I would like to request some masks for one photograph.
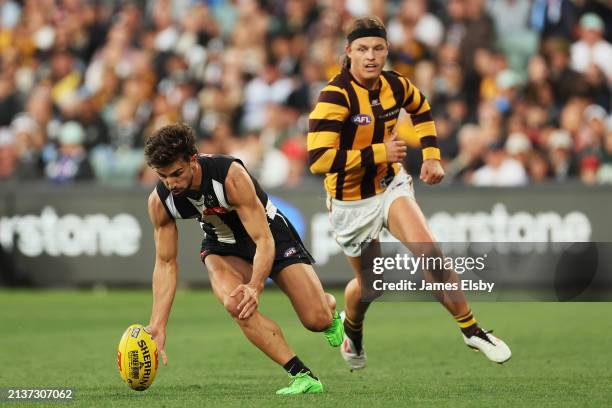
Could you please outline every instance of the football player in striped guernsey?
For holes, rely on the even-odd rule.
[[[369,264],[362,257],[362,245],[370,244],[370,249],[376,248],[380,231],[385,227],[415,255],[442,256],[420,208],[414,198],[412,179],[399,164],[406,156],[406,143],[398,138],[394,130],[402,108],[411,116],[411,120],[422,146],[423,162],[420,177],[425,183],[432,185],[439,183],[444,175],[440,160],[436,131],[428,100],[409,80],[396,72],[383,70],[387,61],[388,49],[386,29],[377,17],[366,17],[355,20],[348,28],[345,61],[341,72],[331,80],[321,92],[316,105],[309,118],[308,148],[310,171],[325,175],[324,185],[328,195],[327,204],[336,238],[355,273],[355,278],[348,283],[345,290],[345,308],[343,314],[345,333],[341,354],[353,370],[365,367],[366,358],[362,338],[364,318],[370,303],[362,297],[362,266]],[[437,298],[456,319],[467,345],[484,353],[490,360],[501,363],[511,358],[511,351],[504,342],[479,327],[461,290],[451,293],[444,291],[434,292]],[[453,271],[432,270],[425,271],[427,280],[435,282],[458,282],[457,276]]]
[[[154,228],[156,255],[153,277],[153,304],[149,327],[165,364],[167,360],[165,350],[166,328],[176,289],[178,268],[177,261],[178,233],[175,220],[192,219],[200,223],[204,233],[200,254],[208,272],[213,292],[250,341],[271,359],[285,368],[291,379],[290,386],[278,390],[277,394],[285,395],[323,392],[323,384],[298,357],[285,340],[279,326],[259,312],[257,308],[265,280],[270,276],[289,298],[303,325],[311,331],[323,332],[330,345],[338,347],[343,339],[343,326],[339,315],[335,310],[335,298],[325,293],[312,265],[312,259],[292,225],[283,215],[247,171],[240,160],[229,156],[197,154],[194,131],[185,124],[172,124],[164,127],[152,134],[145,142],[146,163],[157,172],[160,180],[148,201],[149,215]]]

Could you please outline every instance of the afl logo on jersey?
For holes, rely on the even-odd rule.
[[[353,124],[360,125],[368,125],[372,122],[372,118],[369,115],[365,114],[356,114],[351,117],[351,120]]]

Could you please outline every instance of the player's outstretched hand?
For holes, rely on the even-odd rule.
[[[259,290],[255,286],[248,284],[239,284],[229,296],[234,297],[242,293],[242,298],[240,302],[237,307],[240,312],[238,317],[241,319],[248,319],[255,311],[257,309],[258,303]]]
[[[441,164],[439,160],[433,159],[428,159],[423,162],[421,170],[420,179],[426,183],[430,185],[438,184],[443,178],[445,174]]]
[[[162,358],[163,365],[167,365],[167,356],[165,350],[165,345],[166,333],[165,328],[160,328],[151,326],[147,326],[146,329],[151,335],[152,338],[155,342],[157,346],[158,351]]]

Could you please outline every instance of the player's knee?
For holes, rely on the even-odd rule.
[[[330,327],[332,322],[332,317],[331,313],[327,310],[321,310],[321,311],[314,313],[309,314],[305,319],[302,319],[302,322],[305,328],[311,331],[316,332],[320,332],[324,331]]]
[[[239,302],[239,301],[236,297],[232,297],[228,294],[226,294],[223,298],[223,305],[227,312],[234,318],[238,318],[239,314],[238,306]]]

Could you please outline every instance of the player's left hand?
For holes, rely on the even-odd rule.
[[[239,284],[229,296],[234,297],[241,293],[242,293],[242,299],[236,308],[240,311],[238,318],[241,319],[247,319],[254,313],[257,308],[258,304],[258,296],[261,291],[256,285],[250,284]]]
[[[428,159],[423,162],[421,170],[420,179],[426,183],[430,185],[439,184],[437,183],[441,182],[445,174],[441,164],[439,160],[433,159]]]

